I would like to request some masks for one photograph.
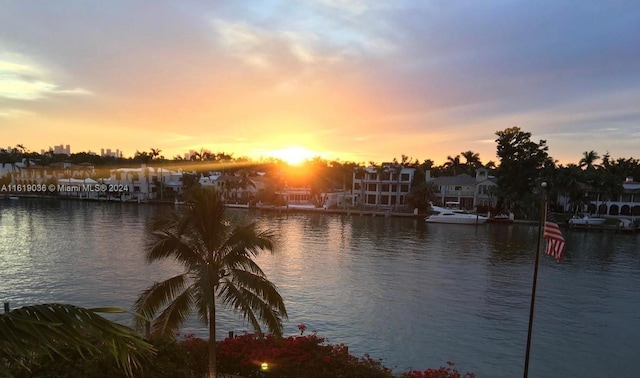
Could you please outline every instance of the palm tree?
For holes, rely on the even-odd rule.
[[[283,300],[276,287],[253,260],[262,251],[274,251],[270,232],[257,231],[255,223],[233,227],[225,220],[225,205],[216,191],[195,187],[186,194],[191,206],[167,214],[155,219],[150,228],[151,241],[146,252],[146,259],[150,262],[166,259],[176,260],[185,267],[186,272],[153,285],[140,294],[133,307],[137,313],[152,320],[160,309],[160,313],[150,325],[149,335],[172,337],[189,315],[196,311],[199,317],[209,328],[209,377],[216,378],[216,315],[217,303],[240,313],[253,327],[258,334],[262,334],[260,323],[265,324],[270,332],[281,336],[283,329],[282,320],[288,318]],[[145,320],[137,319],[137,327],[147,327]]]
[[[87,309],[67,304],[51,303],[23,307],[10,311],[5,308],[5,313],[0,314],[0,376],[5,373],[6,366],[16,365],[24,367],[29,358],[42,354],[46,355],[61,354],[64,347],[74,348],[84,357],[101,353],[108,350],[128,376],[133,376],[134,368],[139,367],[141,360],[154,353],[153,347],[139,337],[133,329],[104,318],[97,313],[121,313],[125,311],[114,308],[105,308]]]
[[[587,151],[583,152],[583,156],[579,162],[579,167],[586,167],[587,170],[590,170],[598,166],[594,164],[600,157],[596,151],[590,150],[592,151]]]
[[[458,168],[462,166],[462,164],[460,160],[460,155],[456,155],[455,157],[449,156],[447,156],[447,162],[445,162],[443,166],[449,170],[452,171],[454,176],[457,174]]]
[[[464,157],[466,161],[465,165],[467,168],[467,173],[472,174],[474,173],[476,169],[482,166],[482,164],[478,153],[472,152],[474,151],[468,150],[470,151],[461,152],[462,157]]]
[[[156,158],[161,155],[160,154],[161,150],[156,148],[151,148],[149,153],[147,154],[151,157],[150,160],[152,160]]]

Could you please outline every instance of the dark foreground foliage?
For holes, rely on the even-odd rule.
[[[378,359],[374,359],[366,355],[360,358],[349,354],[347,346],[343,344],[330,344],[315,334],[285,338],[272,336],[260,337],[253,334],[246,334],[218,342],[218,373],[233,374],[245,377],[262,377],[285,378],[301,377],[310,378],[338,377],[353,378],[474,378],[472,373],[461,374],[450,361],[446,367],[421,371],[409,371],[396,375]],[[141,368],[133,373],[136,377],[149,378],[179,377],[183,378],[199,378],[205,375],[208,369],[207,341],[188,335],[177,340],[167,339],[156,339],[151,341],[158,352],[154,357],[143,362]],[[70,349],[65,354],[65,358],[44,356],[32,359],[27,364],[29,371],[23,367],[14,367],[11,372],[15,378],[29,378],[125,377],[124,373],[107,354],[89,356],[85,360],[74,350]],[[262,366],[265,361],[268,365],[265,371]]]

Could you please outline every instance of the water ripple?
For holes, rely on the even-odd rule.
[[[385,358],[385,364],[398,369],[435,367],[453,359],[462,370],[475,371],[479,377],[518,376],[522,373],[537,227],[524,225],[489,225],[474,227],[429,224],[416,220],[328,215],[251,213],[232,211],[233,217],[256,220],[260,227],[274,230],[278,253],[258,257],[258,262],[283,293],[291,319],[285,326],[287,334],[297,334],[297,324],[303,323],[334,343],[346,342],[353,354]],[[152,283],[182,271],[173,262],[149,265],[144,262],[145,226],[155,207],[61,201],[0,201],[0,294],[14,307],[42,302],[69,302],[84,306],[119,306],[128,309],[139,292]],[[613,376],[634,376],[640,365],[635,355],[640,348],[640,253],[640,236],[574,232],[565,234],[570,249],[562,265],[545,256],[541,258],[532,348],[531,377],[570,376],[590,377]],[[230,330],[241,332],[250,328],[233,313],[221,312],[218,319],[218,338]],[[194,319],[184,331],[206,335],[204,328]]]

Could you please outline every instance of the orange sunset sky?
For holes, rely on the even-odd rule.
[[[193,1],[154,1],[62,2],[4,1],[0,17],[0,148],[21,144],[34,151],[69,143],[73,152],[121,149],[125,156],[158,147],[166,158],[201,148],[254,158],[282,155],[282,150],[296,148],[300,155],[361,162],[388,161],[403,154],[440,163],[464,150],[478,152],[483,162],[495,159],[495,131],[516,125],[533,134],[533,140],[547,139],[550,155],[564,163],[577,162],[584,151],[610,152],[613,157],[640,157],[640,32],[640,2],[569,1],[547,2],[499,1],[494,2],[311,0],[289,1]]]

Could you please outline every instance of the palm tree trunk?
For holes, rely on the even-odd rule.
[[[217,369],[216,346],[216,334],[215,311],[215,301],[212,301],[209,311],[209,378],[217,378]]]

